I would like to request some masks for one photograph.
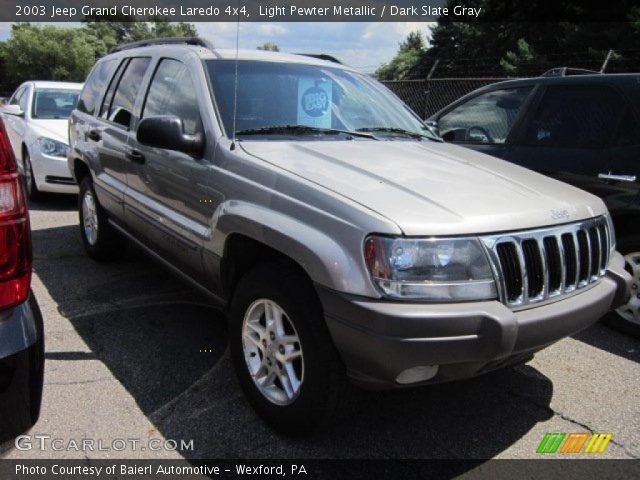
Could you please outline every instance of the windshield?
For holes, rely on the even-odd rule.
[[[277,126],[302,125],[319,129],[335,129],[347,131],[369,131],[380,137],[396,137],[403,131],[434,138],[435,136],[406,105],[382,85],[367,76],[338,68],[302,64],[239,60],[238,65],[238,85],[236,131],[241,136],[241,132],[267,128]],[[208,60],[207,66],[214,94],[226,132],[230,136],[233,131],[234,93],[236,60]],[[275,134],[267,130],[264,135]],[[346,139],[334,135],[333,139]]]
[[[34,95],[32,117],[35,119],[65,119],[69,117],[77,102],[80,92],[76,90],[50,89],[36,89]]]

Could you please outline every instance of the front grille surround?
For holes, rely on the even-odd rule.
[[[492,263],[501,302],[510,307],[516,308],[558,300],[595,283],[605,275],[611,252],[611,239],[610,228],[606,217],[602,216],[588,220],[539,229],[484,236],[480,238]]]

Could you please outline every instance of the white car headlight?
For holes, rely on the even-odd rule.
[[[57,157],[61,157],[66,158],[67,154],[69,150],[69,146],[64,143],[60,142],[56,140],[45,137],[41,137],[37,139],[41,152],[46,155]]]
[[[384,295],[392,298],[434,301],[484,300],[497,298],[497,290],[489,260],[478,238],[427,239],[369,236],[365,242],[365,259],[374,282]]]

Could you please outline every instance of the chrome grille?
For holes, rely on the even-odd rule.
[[[598,217],[586,221],[547,228],[481,237],[492,261],[498,282],[498,289],[502,302],[511,307],[517,307],[558,298],[585,287],[595,282],[604,275],[609,261],[611,243],[608,224],[605,217]]]

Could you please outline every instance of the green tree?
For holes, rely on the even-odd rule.
[[[52,80],[83,81],[95,61],[95,55],[92,46],[88,43],[85,31],[81,29],[63,28],[48,25],[44,26],[38,26],[26,23],[12,25],[11,36],[2,46],[4,60],[3,71],[4,77],[2,83],[13,88],[23,81],[30,80]]]
[[[410,33],[406,39],[400,43],[398,54],[388,63],[381,66],[376,72],[376,76],[382,80],[397,80],[410,77],[412,73],[420,63],[426,50],[424,38],[420,32],[416,31]]]
[[[13,25],[9,40],[0,43],[0,92],[8,92],[24,81],[33,79],[50,80],[84,81],[95,61],[120,44],[152,38],[182,36],[197,36],[197,31],[194,25],[189,23],[173,23],[164,18],[154,18],[136,22],[133,17],[120,16],[113,22],[107,22],[97,18],[88,18],[80,28],[62,28],[51,25],[40,26],[27,23]]]
[[[441,77],[450,76],[467,77],[471,76],[538,75],[551,68],[565,66],[587,68],[599,70],[610,48],[616,52],[607,71],[637,71],[637,66],[640,62],[640,7],[632,0],[623,0],[606,5],[606,12],[623,20],[615,22],[566,21],[565,18],[578,18],[581,13],[589,13],[588,7],[578,0],[554,0],[553,16],[564,21],[534,22],[530,20],[544,12],[548,12],[549,0],[467,0],[464,6],[481,8],[492,20],[456,22],[454,16],[440,17],[436,26],[431,29],[429,47],[416,65],[405,74],[405,78],[424,78],[437,60],[438,64],[435,74]],[[460,1],[448,0],[448,6],[451,10]]]
[[[182,22],[174,23],[165,18],[159,17],[150,18],[145,21],[136,21],[135,17],[120,15],[113,21],[106,21],[100,17],[86,17],[84,27],[88,33],[98,57],[103,55],[118,45],[146,39],[173,37],[190,37],[197,36],[197,30],[193,24]]]
[[[279,47],[276,43],[272,42],[266,42],[256,47],[258,50],[269,51],[278,52],[280,51]]]

